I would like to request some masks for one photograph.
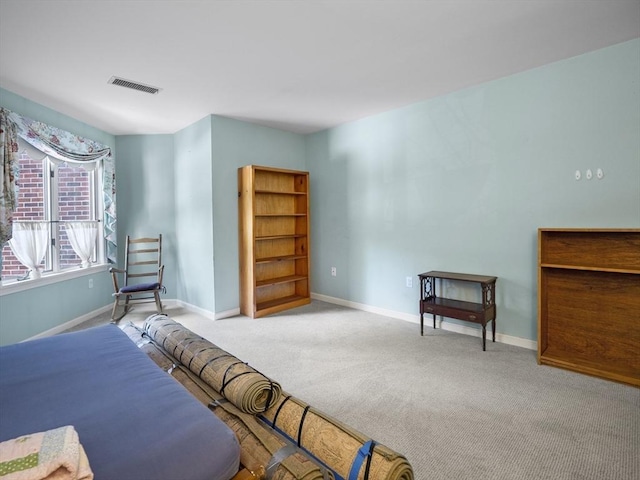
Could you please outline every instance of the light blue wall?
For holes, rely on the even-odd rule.
[[[165,297],[176,298],[176,272],[177,268],[175,195],[174,182],[174,135],[130,135],[116,137],[116,149],[118,161],[116,166],[118,230],[119,260],[120,266],[124,265],[124,249],[126,234],[135,237],[154,237],[161,233],[163,237],[163,263],[166,267],[163,282],[167,290]]]
[[[117,137],[119,226],[123,243],[125,232],[145,232],[162,227],[171,234],[164,243],[172,252],[174,263],[166,262],[167,295],[215,313],[238,308],[238,284],[237,193],[237,168],[250,163],[295,169],[304,169],[305,144],[304,136],[217,116],[208,116],[173,135],[153,135]]]
[[[148,230],[169,232],[165,245],[168,288],[174,297],[214,313],[238,307],[237,196],[236,168],[250,163],[311,171],[312,292],[404,313],[417,314],[416,274],[431,269],[498,275],[498,332],[523,338],[536,339],[536,235],[537,227],[640,227],[640,40],[636,40],[304,137],[303,136],[211,115],[174,134],[115,137],[1,89],[0,104],[17,112],[104,143],[116,149],[120,242],[128,230],[142,233]],[[95,288],[76,302],[77,290],[86,288],[86,277],[11,295],[0,297],[0,344],[21,340],[110,303],[111,288],[107,274],[94,276]],[[605,179],[574,181],[574,171],[603,168]],[[476,292],[450,285],[447,293],[473,300]],[[413,276],[414,288],[405,287],[406,276]],[[337,266],[338,277],[330,277],[330,266]]]
[[[17,95],[4,89],[0,88],[0,105],[19,114],[68,131],[86,138],[88,138],[115,149],[115,136],[82,122],[39,104]]]
[[[26,339],[51,329],[108,305],[113,302],[112,296],[113,288],[110,274],[104,270],[97,273],[84,276],[7,295],[0,296],[0,345],[12,344]],[[88,288],[89,279],[93,279],[93,289]]]
[[[177,272],[176,280],[177,298],[190,304],[212,312],[216,311],[214,292],[214,243],[213,234],[214,228],[212,198],[212,116],[207,116],[194,124],[176,133],[174,137],[174,171]]]
[[[212,130],[213,160],[213,197],[215,260],[215,304],[217,313],[238,308],[239,302],[238,214],[237,203],[238,199],[237,178],[237,167],[251,164],[299,170],[305,169],[305,138],[300,135],[275,129],[217,116],[213,116]]]
[[[532,340],[537,338],[537,227],[640,227],[640,41],[632,41],[400,109],[308,136],[306,159],[311,178],[313,292],[404,313],[417,314],[419,290],[415,275],[432,269],[497,276],[498,332]],[[575,181],[574,171],[603,168],[605,178]],[[478,293],[445,283],[448,294],[471,300]],[[414,288],[405,287],[406,276],[413,276]],[[330,266],[337,266],[337,277],[330,276]]]
[[[113,290],[109,273],[102,272],[28,290],[0,297],[0,344],[15,343],[57,326],[112,303],[111,295]],[[115,137],[102,131],[0,88],[0,105],[20,114],[99,142],[115,149]],[[94,285],[93,289],[88,289],[88,279],[93,279]]]

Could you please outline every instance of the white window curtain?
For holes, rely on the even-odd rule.
[[[89,267],[94,253],[98,232],[98,224],[94,221],[77,221],[73,222],[64,222],[67,235],[73,249],[82,262],[81,267],[84,268]]]
[[[17,259],[26,267],[30,270],[29,275],[30,279],[41,278],[40,265],[46,253],[49,237],[48,226],[48,222],[36,221],[30,222],[13,222],[13,235],[9,242],[10,248]]]

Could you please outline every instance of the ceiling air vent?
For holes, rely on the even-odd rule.
[[[113,76],[109,79],[108,83],[131,89],[132,89],[152,94],[156,94],[162,89],[155,87]]]

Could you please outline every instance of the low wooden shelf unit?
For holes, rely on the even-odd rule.
[[[640,386],[640,245],[640,229],[576,229],[542,228],[538,231],[538,363],[559,367],[633,385]]]

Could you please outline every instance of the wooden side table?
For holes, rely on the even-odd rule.
[[[419,275],[421,289],[420,308],[420,321],[421,335],[423,335],[424,325],[424,313],[430,313],[433,317],[433,327],[436,328],[436,315],[477,323],[482,325],[482,343],[483,351],[486,351],[486,324],[492,320],[492,341],[495,342],[496,317],[495,288],[497,277],[437,271],[430,271]],[[436,279],[476,283],[480,285],[482,290],[482,302],[478,303],[438,297],[436,291]]]

